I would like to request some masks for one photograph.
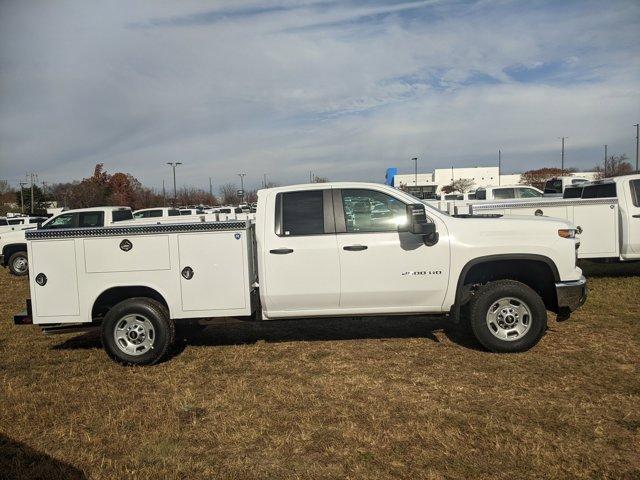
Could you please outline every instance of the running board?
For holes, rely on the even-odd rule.
[[[59,325],[45,326],[41,327],[43,334],[48,336],[51,335],[89,331],[99,327],[98,325],[88,324],[69,324],[67,325]]]

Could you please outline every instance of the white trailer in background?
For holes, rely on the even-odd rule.
[[[613,259],[623,261],[640,260],[640,174],[635,174],[581,184],[582,192],[580,198],[566,199],[546,199],[539,201],[513,201],[478,203],[470,203],[466,205],[447,205],[448,209],[453,215],[478,214],[532,215],[566,219],[577,226],[580,243],[578,254],[580,259]]]

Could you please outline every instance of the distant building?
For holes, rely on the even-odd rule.
[[[430,173],[406,174],[394,174],[391,185],[397,188],[405,188],[406,190],[419,198],[430,198],[440,194],[442,187],[449,185],[455,180],[463,178],[473,180],[474,184],[473,188],[498,185],[503,184],[517,184],[520,180],[520,174],[500,175],[497,166],[493,167],[482,167],[444,168],[436,169]],[[388,172],[393,169],[387,169]]]
[[[385,183],[396,188],[403,188],[418,198],[432,198],[440,194],[443,186],[450,185],[455,179],[471,179],[474,183],[472,190],[479,187],[520,184],[521,174],[500,174],[497,166],[486,167],[438,168],[431,173],[397,174],[397,168],[388,168],[385,178]],[[596,172],[578,172],[573,175],[590,180],[594,178]]]

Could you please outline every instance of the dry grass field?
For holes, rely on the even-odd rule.
[[[525,354],[499,355],[483,352],[467,334],[441,319],[414,317],[314,320],[213,325],[200,333],[188,331],[172,359],[152,368],[124,368],[109,361],[94,335],[81,334],[44,337],[36,327],[13,327],[12,314],[20,310],[28,293],[27,281],[0,272],[0,478],[137,478],[213,478],[217,479],[312,478],[396,478],[459,479],[588,478],[635,479],[640,478],[640,264],[621,266],[587,266],[591,296],[586,306],[565,323],[550,321],[548,333],[537,347]]]

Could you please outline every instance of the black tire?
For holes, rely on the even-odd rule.
[[[26,251],[19,251],[14,253],[9,257],[8,266],[10,271],[13,275],[20,276],[24,276],[28,274],[28,259]]]
[[[494,352],[520,352],[528,350],[537,344],[547,328],[547,314],[544,302],[537,292],[521,282],[510,280],[501,280],[499,281],[491,282],[479,288],[471,300],[469,307],[469,315],[472,331],[477,340],[487,349]],[[493,331],[496,327],[495,321],[492,329],[487,320],[490,308],[495,308],[496,302],[505,298],[512,298],[524,304],[528,309],[530,314],[516,320],[528,325],[528,329],[521,335],[513,335],[513,339],[508,340],[499,338]]]
[[[125,365],[151,365],[160,362],[170,350],[175,341],[175,324],[169,317],[168,309],[156,300],[144,297],[138,297],[122,301],[111,308],[106,314],[102,323],[102,343],[108,355],[114,360]],[[146,337],[139,336],[136,340],[152,338],[150,346],[146,347],[142,344],[138,348],[143,350],[139,353],[129,354],[123,350],[124,346],[131,345],[129,339],[117,341],[114,333],[118,328],[122,334],[127,328],[120,328],[129,324],[146,324],[147,320],[152,326],[148,330],[141,326]]]

